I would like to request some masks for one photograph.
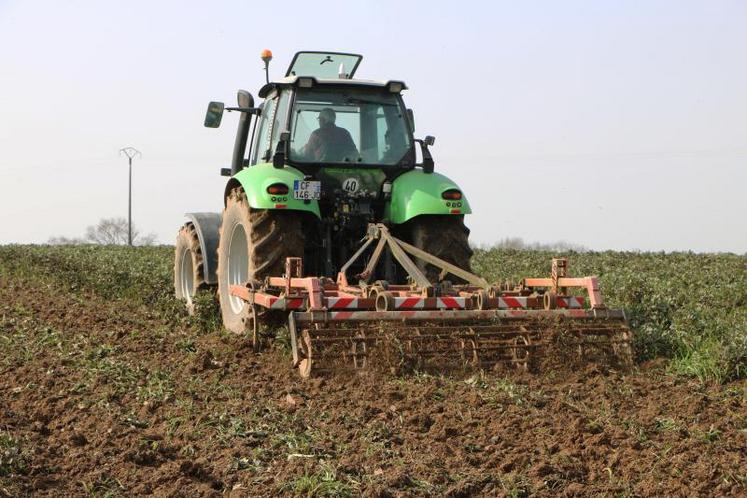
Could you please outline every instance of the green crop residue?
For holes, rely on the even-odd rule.
[[[659,357],[670,358],[670,370],[706,381],[722,382],[747,377],[747,256],[728,254],[605,252],[571,252],[567,255],[572,276],[595,275],[599,277],[606,303],[609,307],[625,309],[633,333],[636,356],[639,362]],[[173,297],[173,248],[168,246],[150,247],[98,246],[30,246],[12,245],[0,247],[0,275],[15,275],[37,280],[53,282],[74,293],[80,294],[93,293],[113,299],[123,299],[137,305],[144,305],[170,320],[189,320],[201,330],[208,331],[220,326],[219,311],[212,294],[206,293],[198,296],[196,316],[187,318],[182,304]],[[518,281],[527,276],[549,276],[552,256],[558,256],[548,251],[504,249],[476,249],[472,262],[473,270],[492,282]]]
[[[722,382],[745,377],[747,373],[747,256],[727,254],[660,253],[616,252],[608,251],[564,254],[569,258],[571,276],[595,275],[599,277],[607,307],[625,309],[633,334],[638,362],[660,357],[672,358],[672,370],[703,380]],[[559,256],[551,252],[507,249],[477,249],[472,260],[473,270],[494,282],[519,281],[526,276],[549,276],[552,258]]]

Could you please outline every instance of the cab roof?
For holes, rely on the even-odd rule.
[[[311,86],[363,86],[377,88],[386,88],[392,83],[400,83],[402,91],[407,88],[403,81],[384,81],[357,79],[352,79],[363,57],[362,55],[349,53],[314,51],[302,51],[296,53],[288,68],[285,77],[279,80],[267,83],[259,90],[259,98],[266,98],[273,89],[299,86],[299,80],[312,80]]]
[[[397,80],[384,81],[355,79],[319,79],[311,77],[298,76],[284,77],[283,79],[265,84],[259,91],[259,97],[264,98],[268,96],[272,90],[280,88],[298,87],[299,80],[305,79],[313,81],[312,87],[325,86],[354,86],[378,88],[386,88],[392,83],[397,83],[401,84],[401,90],[408,89],[404,82]]]

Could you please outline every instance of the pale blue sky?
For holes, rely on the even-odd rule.
[[[127,163],[116,150],[130,144],[143,151],[134,172],[134,221],[144,232],[155,232],[162,242],[172,243],[185,211],[219,210],[225,180],[217,172],[230,162],[236,116],[228,115],[219,131],[201,127],[208,100],[234,101],[237,87],[256,93],[264,78],[258,52],[269,47],[275,54],[270,75],[281,77],[294,52],[301,49],[347,51],[365,54],[359,77],[407,81],[406,101],[415,111],[418,135],[434,134],[436,168],[462,185],[475,211],[467,220],[476,243],[489,243],[505,237],[521,237],[528,241],[570,241],[596,249],[685,250],[747,252],[747,1],[403,2],[282,2],[268,11],[266,2],[0,1],[0,242],[43,242],[53,235],[77,236],[101,217],[127,216]]]

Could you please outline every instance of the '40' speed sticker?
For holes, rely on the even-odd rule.
[[[350,177],[344,180],[342,187],[345,191],[352,193],[356,192],[360,187],[360,183],[358,179]]]

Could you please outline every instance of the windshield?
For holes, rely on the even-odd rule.
[[[374,165],[393,166],[410,159],[411,139],[406,126],[403,108],[396,94],[377,88],[318,88],[298,89],[292,115],[291,160],[301,162],[341,163],[346,164],[354,163]]]

